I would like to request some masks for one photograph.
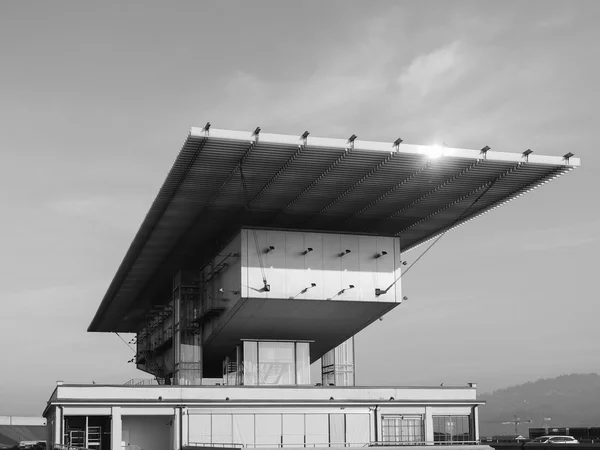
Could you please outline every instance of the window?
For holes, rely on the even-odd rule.
[[[415,445],[424,443],[424,437],[423,420],[421,416],[384,416],[382,420],[382,434],[383,442],[389,445],[396,445],[400,444],[405,445]]]
[[[295,367],[294,342],[259,342],[259,352],[258,369],[259,385],[290,385],[295,384]]]
[[[447,443],[471,441],[473,440],[470,424],[470,416],[433,416],[434,440],[435,443],[447,442]]]
[[[243,378],[244,385],[285,385],[310,384],[310,362],[309,343],[303,342],[261,341],[243,341]]]

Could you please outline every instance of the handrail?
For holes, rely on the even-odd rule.
[[[417,441],[397,441],[377,442],[373,441],[360,443],[332,443],[328,442],[312,443],[285,443],[263,444],[219,443],[210,443],[190,442],[186,445],[194,447],[211,447],[234,448],[325,448],[344,447],[351,448],[403,446],[411,446],[442,445],[446,446],[461,445],[479,445],[482,443],[478,440],[466,441],[428,441],[421,440]]]
[[[133,378],[124,383],[125,386],[131,386],[150,385],[157,385],[159,384],[156,380],[155,378]]]
[[[187,442],[189,443],[185,446],[200,447],[212,447],[233,448],[244,448],[245,446],[244,444],[238,443],[211,443],[191,442]]]
[[[90,449],[82,447],[78,447],[64,444],[58,444],[54,443],[56,444],[51,444],[51,448],[55,450],[90,450]]]

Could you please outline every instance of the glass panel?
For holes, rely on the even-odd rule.
[[[350,386],[354,386],[355,382],[354,375],[354,339],[350,338],[334,349],[324,355],[322,361],[322,380],[324,385]]]
[[[294,342],[259,342],[259,355],[258,357],[259,367],[258,371],[259,379],[258,385],[288,385],[295,384],[295,367]]]
[[[350,444],[366,444],[370,442],[370,416],[367,414],[346,414],[346,442]]]
[[[245,446],[252,446],[255,444],[254,435],[254,415],[250,414],[233,414],[233,432],[234,436],[233,443],[236,444],[242,444]]]
[[[281,445],[281,440],[282,432],[281,425],[282,419],[281,414],[255,414],[255,421],[256,445],[260,445],[272,447],[277,447]]]
[[[258,385],[258,353],[257,342],[249,341],[243,341],[243,385]]]
[[[188,439],[190,443],[211,444],[211,415],[200,415],[190,414],[188,421]]]
[[[212,443],[217,443],[232,444],[232,415],[212,415]]]
[[[304,425],[304,414],[283,414],[283,444],[297,444],[303,447],[304,443],[304,436],[305,432]]]
[[[237,346],[225,360],[224,365],[224,372],[223,376],[225,384],[233,386],[239,384],[238,375],[238,359],[237,361],[238,353]]]
[[[382,427],[383,441],[392,444],[415,445],[424,442],[424,430],[422,417],[418,416],[412,416],[408,417],[404,416],[389,416],[382,419]]]
[[[310,384],[310,356],[309,343],[298,342],[296,345],[296,384],[301,385],[305,385]]]
[[[306,444],[320,444],[315,446],[327,446],[329,442],[328,415],[326,414],[306,414],[305,418],[306,436]]]
[[[330,414],[329,417],[330,439],[331,446],[339,446],[345,443],[345,414]]]
[[[470,422],[470,416],[433,416],[434,432],[434,442],[454,442],[469,441],[473,440],[471,435]]]

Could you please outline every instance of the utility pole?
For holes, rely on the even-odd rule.
[[[515,435],[519,435],[518,428],[519,424],[531,424],[532,420],[531,419],[527,420],[522,420],[518,417],[515,414],[512,421],[508,421],[502,422],[502,424],[507,425],[514,424],[515,430]]]

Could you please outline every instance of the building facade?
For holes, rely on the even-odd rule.
[[[456,444],[478,444],[478,406],[475,385],[428,387],[355,387],[354,335],[402,303],[401,278],[405,252],[576,167],[580,162],[567,155],[561,158],[531,156],[455,149],[431,152],[427,147],[392,144],[328,139],[274,135],[213,130],[208,123],[204,129],[193,129],[103,299],[88,331],[136,333],[136,350],[134,361],[139,369],[153,376],[152,381],[131,382],[123,386],[58,384],[44,413],[48,423],[48,442],[56,448],[156,450],[193,447],[306,448]],[[321,377],[311,380],[311,365],[320,361]]]
[[[461,445],[476,444],[478,440],[478,406],[475,386],[389,388],[314,386],[243,387],[237,386],[146,386],[58,385],[47,410],[49,442],[81,448],[107,449],[112,448],[151,449],[180,448],[188,446],[203,447],[291,448],[302,447],[361,447],[378,444],[391,446],[449,444]]]

